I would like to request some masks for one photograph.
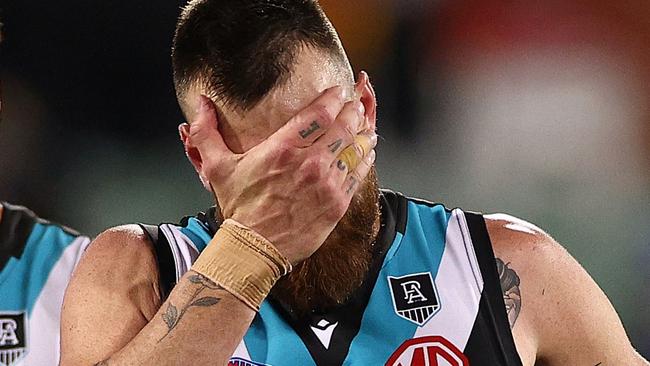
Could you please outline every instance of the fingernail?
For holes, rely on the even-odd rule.
[[[362,117],[365,117],[365,106],[364,104],[360,102],[356,102],[355,108],[356,107],[359,113]]]
[[[343,101],[348,102],[354,100],[356,94],[355,87],[354,85],[347,85],[345,86],[341,86],[341,97]]]
[[[378,137],[376,133],[372,133],[370,136],[370,141],[373,147],[375,147],[376,146],[378,141]]]

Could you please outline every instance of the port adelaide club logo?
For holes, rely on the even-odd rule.
[[[389,285],[391,292],[395,312],[401,317],[420,326],[424,325],[429,319],[431,319],[440,308],[440,303],[436,288],[430,272],[423,272],[425,273],[412,274],[400,277],[396,277],[388,276]]]
[[[14,312],[8,313],[0,313],[0,366],[11,366],[16,364],[27,354],[26,336],[27,332],[25,326],[26,323],[25,312]]]

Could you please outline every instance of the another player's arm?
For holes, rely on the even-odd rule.
[[[576,260],[558,243],[540,229],[528,223],[506,215],[486,215],[486,221],[497,259],[497,267],[501,269],[501,281],[508,314],[520,354],[534,358],[524,363],[548,366],[573,365],[619,365],[644,366],[649,365],[633,348],[615,310],[603,292]]]
[[[79,265],[67,291],[62,315],[62,354],[61,365],[123,365],[128,364],[149,365],[182,364],[190,361],[196,364],[225,364],[253,319],[255,312],[232,295],[201,275],[190,271],[181,279],[162,306],[158,282],[158,270],[152,246],[138,226],[130,226],[107,231],[98,237],[89,248]]]

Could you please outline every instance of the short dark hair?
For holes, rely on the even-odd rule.
[[[172,58],[176,92],[180,102],[191,85],[201,83],[219,100],[226,105],[244,111],[249,110],[262,100],[264,96],[276,87],[287,81],[293,68],[296,52],[303,46],[314,47],[342,60],[346,60],[336,32],[316,0],[193,0],[183,10],[178,22],[173,43]]]

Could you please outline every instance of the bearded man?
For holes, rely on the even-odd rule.
[[[187,155],[206,188],[214,193],[218,205],[203,214],[186,218],[178,225],[133,225],[110,229],[95,239],[76,272],[65,299],[62,332],[62,365],[445,365],[648,365],[633,349],[616,314],[604,294],[567,252],[537,227],[506,215],[478,216],[379,189],[374,169],[376,98],[366,73],[360,73],[356,81],[336,32],[315,0],[198,0],[189,2],[178,22],[173,49],[174,75],[179,102],[189,122],[178,129]]]

